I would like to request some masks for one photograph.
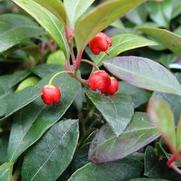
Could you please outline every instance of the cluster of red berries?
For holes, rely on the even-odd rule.
[[[102,93],[112,95],[116,93],[119,87],[119,83],[118,82],[114,77],[110,77],[109,74],[104,71],[99,70],[92,73],[91,74],[89,78],[88,82],[90,89],[94,91],[98,90]],[[90,41],[89,46],[93,54],[97,55],[101,52],[106,52],[111,45],[112,47],[112,40],[105,34],[101,32],[100,32]],[[61,100],[62,94],[60,88],[55,85],[46,85],[42,88],[41,93],[41,97],[45,105],[52,105],[60,102]]]
[[[89,88],[94,91],[98,90],[102,93],[111,95],[115,94],[118,90],[119,88],[119,84],[115,77],[110,77],[110,75],[106,72],[102,70],[97,70],[99,71],[96,71],[92,73],[91,74],[88,81],[89,85]]]
[[[103,93],[113,95],[118,90],[119,86],[118,82],[114,77],[110,77],[109,74],[104,71],[96,71],[90,75],[89,80],[89,85],[90,89],[95,90],[93,91],[97,90],[101,91]],[[105,34],[101,32],[100,32],[90,41],[89,46],[89,47],[93,54],[97,55],[101,53],[99,52],[106,52],[112,44],[112,41],[110,37],[109,37]]]

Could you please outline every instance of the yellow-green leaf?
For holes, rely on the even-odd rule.
[[[75,37],[77,45],[79,51],[84,48],[89,41],[90,41],[93,36],[104,29],[117,19],[123,16],[130,10],[134,8],[145,1],[145,0],[109,0],[95,8],[88,13],[86,15],[79,19],[76,25],[75,33]]]
[[[157,41],[163,45],[167,48],[174,52],[175,54],[180,55],[181,55],[181,36],[180,36],[165,29],[161,29],[153,27],[146,26],[144,27],[140,27],[139,30],[140,30]]]
[[[61,0],[34,0],[42,6],[46,8],[47,9],[59,19],[63,21],[64,21],[65,25],[66,23],[67,18],[65,9],[63,4]]]
[[[149,104],[148,111],[149,116],[152,121],[158,129],[161,134],[165,140],[166,142],[170,147],[171,148],[176,148],[176,136],[175,127],[174,116],[172,111],[169,105],[164,101],[160,99],[152,99]]]

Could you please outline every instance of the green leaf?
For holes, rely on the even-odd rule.
[[[8,145],[9,135],[5,135],[7,134],[3,135],[2,135],[0,139],[0,164],[1,164],[7,161],[7,149]]]
[[[104,61],[104,65],[106,68],[108,70],[119,78],[124,80],[138,87],[161,92],[176,94],[181,95],[181,86],[175,76],[164,67],[158,63],[146,58],[131,56],[125,56],[121,57],[117,57],[112,59],[105,62]]]
[[[43,137],[25,156],[22,169],[22,180],[24,181],[37,180],[42,181],[40,180],[52,181],[56,180],[68,166],[72,159],[75,151],[78,140],[79,134],[78,121],[74,120],[65,120],[67,121],[62,121],[54,125]],[[44,153],[42,154],[43,149]]]
[[[36,99],[40,96],[40,87],[34,88],[35,87],[31,87],[26,89],[25,89],[16,93],[10,93],[6,95],[1,98],[0,99],[1,105],[4,105],[1,107],[0,105],[0,113],[1,111],[0,117],[0,121],[1,121],[13,114],[17,111],[24,107],[35,100]],[[46,82],[48,82],[47,80]],[[40,85],[39,83],[38,85]]]
[[[172,109],[172,110],[174,114],[175,119],[175,123],[177,123],[180,117],[181,111],[180,113],[181,101],[181,96],[167,94],[163,93],[156,92],[152,95],[151,99],[155,99],[159,98],[162,99],[168,103]]]
[[[151,93],[147,91],[136,87],[132,85],[125,82],[120,82],[120,92],[123,94],[127,95],[131,97],[134,104],[135,109],[136,108],[143,104],[147,102],[151,96]]]
[[[38,99],[30,104],[26,107],[18,112],[15,116],[13,124],[11,130],[9,145],[8,151],[9,159],[10,160],[15,160],[28,148],[34,143],[44,134],[46,130],[56,123],[65,113],[72,103],[80,89],[80,85],[79,82],[73,79],[68,75],[63,74],[60,78],[57,78],[56,82],[55,80],[55,84],[59,86],[61,88],[62,92],[62,100],[59,104],[52,106],[44,106],[41,100],[39,99]]]
[[[78,51],[79,51],[85,48],[86,44],[91,40],[93,36],[104,29],[112,23],[117,19],[123,16],[130,10],[142,3],[145,1],[143,0],[133,0],[135,1],[129,0],[109,0],[104,3],[93,9],[84,16],[81,17],[78,21],[76,25],[75,33],[75,37],[77,45]]]
[[[34,17],[39,24],[53,37],[60,47],[64,52],[67,56],[67,43],[64,34],[64,26],[62,22],[46,9],[34,1],[32,0],[11,0],[14,2],[19,6],[29,13],[32,17]]]
[[[173,0],[173,4],[174,6],[172,14],[172,18],[174,18],[178,16],[181,12],[181,1],[175,0]]]
[[[131,120],[132,117],[134,113],[134,106],[132,100],[130,96],[123,95],[119,93],[113,96],[106,96],[99,93],[95,93],[91,91],[87,90],[86,93],[88,97],[96,107],[101,113],[105,119],[112,128],[114,132],[117,136],[121,134],[125,129]]]
[[[47,64],[51,64],[64,65],[66,64],[66,58],[62,50],[57,50],[57,51],[50,54],[47,59]]]
[[[26,70],[24,71],[16,71],[15,73],[11,74],[4,75],[0,76],[0,96],[6,93],[17,84],[29,75],[30,73],[30,72]]]
[[[160,133],[163,137],[168,145],[171,147],[176,148],[176,138],[175,125],[174,116],[170,107],[166,102],[160,99],[152,99],[149,104],[148,109],[148,113],[150,118],[155,125],[158,129]]]
[[[0,166],[0,180],[3,181],[11,181],[11,176],[12,178],[11,174],[12,176],[13,163],[9,162],[5,163],[4,164]]]
[[[14,113],[27,105],[32,102],[39,97],[40,97],[40,94],[42,86],[47,84],[50,78],[50,76],[49,76],[40,81],[36,86],[27,88],[21,91],[17,92],[11,92],[1,97],[0,98],[0,103],[1,101],[0,109],[0,121],[3,120]],[[4,106],[1,107],[1,106],[2,105]]]
[[[49,1],[41,0],[33,0],[39,4],[43,7],[47,9],[53,14],[61,21],[63,21],[66,25],[66,18],[67,20],[66,12],[64,6],[64,5],[61,0],[47,0]]]
[[[79,169],[72,175],[68,181],[81,181],[79,180],[88,181],[96,181],[94,180],[101,181],[117,181],[115,180],[124,181],[132,178],[139,177],[140,177],[142,172],[142,164],[138,161],[125,159],[120,161],[110,163],[102,164],[97,164],[89,163],[83,167]]]
[[[32,76],[30,77],[29,77],[22,81],[18,86],[16,90],[16,92],[20,91],[28,87],[34,86],[38,84],[36,83],[38,83],[40,79],[38,77]]]
[[[26,17],[21,15],[9,14],[5,14],[0,16],[0,53],[22,42],[27,39],[34,37],[36,37],[36,38],[45,33],[44,32],[44,31],[34,22],[30,19]]]
[[[101,163],[113,161],[121,159],[133,153],[150,143],[154,140],[159,136],[156,128],[151,125],[147,116],[146,113],[135,113],[135,114],[130,124],[126,130],[119,136],[115,136],[111,129],[107,126],[103,126],[100,130],[96,135],[90,147],[89,154],[89,160],[90,160],[96,163]]]
[[[85,0],[87,1],[83,0],[64,0],[64,4],[67,11],[67,12],[69,19],[71,28],[72,27],[74,27],[75,23],[82,14],[85,13],[85,12],[91,5],[95,0]]]
[[[114,57],[126,51],[131,50],[137,48],[148,46],[153,46],[158,44],[154,42],[143,37],[128,33],[123,34],[117,35],[112,38],[113,44],[110,48],[109,48],[107,53],[102,53],[99,55],[95,57],[94,62],[99,66],[103,65],[102,64],[102,61],[106,59],[111,59],[109,58]]]
[[[178,55],[181,55],[181,36],[178,35],[167,30],[163,29],[156,28],[147,26],[143,27],[145,26],[141,27],[138,28],[138,29],[151,37],[155,40],[157,41],[173,52]]]
[[[37,66],[32,69],[32,72],[38,76],[42,78],[49,76],[64,70],[64,68],[62,66],[58,65],[51,65],[45,64],[41,64]]]
[[[129,12],[126,16],[127,19],[135,24],[139,25],[145,23],[147,19],[148,13],[146,7],[146,3],[145,3]]]
[[[164,179],[168,179],[170,181],[181,181],[181,176],[177,173],[171,169],[167,166],[165,160],[161,160],[158,155],[157,156],[153,147],[149,146],[146,148],[144,162],[144,175],[150,178],[157,179],[157,178]]]
[[[159,25],[159,26],[168,27],[170,23],[170,21],[172,17],[173,5],[173,1],[171,0],[163,0],[165,1],[157,2],[148,2],[147,4],[147,8],[150,14],[151,19]]]

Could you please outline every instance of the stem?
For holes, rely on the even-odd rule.
[[[82,59],[81,63],[82,62],[85,62],[89,64],[97,70],[100,70],[98,66],[94,63],[88,60]]]
[[[78,54],[77,59],[76,57],[76,62],[75,71],[77,71],[79,69],[81,61],[82,61],[82,49]]]
[[[167,164],[167,166],[172,169],[177,173],[181,175],[181,170],[177,167],[175,163],[176,159],[175,155],[170,155],[172,156],[168,159]]]
[[[72,44],[69,45],[71,57],[72,58],[72,62],[74,66],[75,69],[76,65],[76,60],[75,55],[73,49]]]
[[[72,45],[72,43],[74,35],[74,30],[72,29],[68,29],[66,25],[65,27],[65,31],[66,37],[70,51],[71,59],[72,57],[72,62],[74,66],[75,69],[76,64],[76,60]]]
[[[171,168],[177,173],[181,175],[181,170],[174,164],[176,163],[172,163],[170,166],[170,168]]]
[[[71,71],[62,71],[60,72],[59,72],[53,75],[51,79],[49,81],[48,85],[52,85],[54,79],[59,75],[65,73],[73,74],[73,72]]]
[[[70,71],[71,69],[70,62],[68,58],[65,65],[65,69],[66,71]]]
[[[83,79],[80,77],[75,76],[74,78],[82,83],[83,85],[88,86],[88,81],[84,79]]]
[[[176,157],[174,155],[170,155],[172,156],[167,160],[167,166],[169,167],[176,161]]]

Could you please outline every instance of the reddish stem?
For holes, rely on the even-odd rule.
[[[89,64],[97,70],[101,70],[99,68],[95,63],[88,60],[82,59],[81,63],[82,62],[85,62]]]
[[[82,60],[82,52],[83,54],[82,49],[78,54],[76,59],[76,63],[75,70],[76,72],[79,68]]]
[[[176,159],[175,155],[171,155],[171,156],[167,161],[166,163],[168,167],[171,167],[172,163],[173,163],[177,160]]]
[[[172,163],[170,166],[170,168],[171,168],[177,173],[181,175],[181,170],[174,164],[176,163]]]

